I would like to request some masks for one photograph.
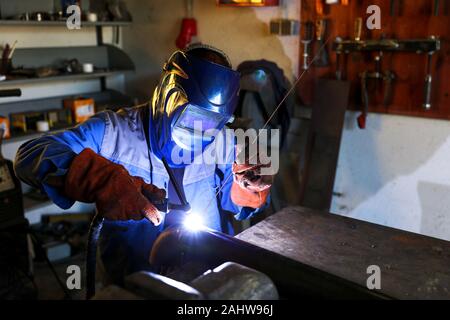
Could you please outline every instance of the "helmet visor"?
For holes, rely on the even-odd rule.
[[[214,139],[214,134],[224,126],[231,118],[222,114],[214,112],[204,109],[192,104],[188,104],[177,119],[173,127],[172,136],[175,142],[184,149],[191,150],[201,149],[212,142]]]

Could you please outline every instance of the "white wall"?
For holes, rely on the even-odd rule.
[[[41,47],[76,46],[96,45],[96,37],[95,28],[82,28],[79,30],[69,30],[64,27],[49,26],[45,27],[9,26],[0,26],[0,31],[1,35],[0,44],[4,45],[7,43],[11,44],[16,40],[18,41],[17,48]],[[38,84],[31,84],[19,86],[22,90],[22,97],[18,98],[6,98],[0,100],[0,109],[5,102],[30,100],[40,98],[72,94],[78,94],[97,91],[100,90],[99,80],[79,80],[75,81],[53,82]],[[31,223],[39,222],[41,213],[51,214],[60,213],[63,211],[55,205],[50,205],[26,212],[26,216]],[[12,142],[5,141],[2,148],[3,155],[8,159],[14,159],[16,153],[19,146],[27,140],[25,139]],[[114,89],[123,91],[124,85],[124,80],[123,76],[117,76],[107,81],[108,87]],[[78,203],[67,212],[92,211],[92,205],[85,205]],[[113,35],[112,28],[104,28],[103,37],[106,43],[112,42]],[[10,88],[14,88],[18,86],[10,86]],[[24,184],[24,190],[28,189]]]
[[[199,40],[217,47],[225,51],[229,56],[235,67],[244,60],[265,59],[275,61],[282,68],[289,79],[293,79],[296,75],[298,70],[299,38],[295,36],[281,37],[270,35],[268,22],[272,19],[283,15],[279,7],[253,8],[232,8],[216,7],[216,0],[194,0],[194,16],[197,21]],[[151,1],[129,0],[127,5],[133,15],[133,23],[129,28],[124,29],[123,40],[123,48],[131,57],[138,67],[135,74],[127,76],[126,88],[128,93],[138,96],[143,100],[150,97],[159,78],[163,63],[176,48],[175,41],[180,31],[181,20],[185,15],[184,0],[155,0]],[[289,11],[287,16],[294,19],[298,19],[300,15],[300,0],[285,0]]]
[[[15,26],[0,26],[0,32],[2,36],[0,42],[2,46],[7,43],[11,44],[16,40],[18,41],[17,48],[46,47],[73,46],[96,45],[96,37],[95,28],[82,28],[79,30],[69,30],[64,27],[47,26],[39,27]],[[0,109],[3,103],[28,100],[71,94],[78,94],[100,90],[100,85],[98,80],[78,80],[76,81],[65,81],[23,85],[19,86],[22,91],[22,96],[17,98],[2,98],[0,101]],[[19,141],[15,140],[14,144],[6,141],[3,147],[3,153],[6,158],[13,159],[18,148],[23,141]],[[124,85],[124,80],[123,76],[118,76],[108,80],[108,87],[114,89],[123,91]],[[105,42],[110,43],[113,37],[112,28],[104,28],[103,36]],[[10,86],[4,88],[14,88],[18,86]]]
[[[346,120],[338,166],[336,181],[334,191],[344,194],[340,197],[333,197],[332,212],[355,218],[448,240],[450,239],[450,122],[446,121],[397,116],[369,114],[367,130],[360,130],[355,126],[357,113],[348,112]]]

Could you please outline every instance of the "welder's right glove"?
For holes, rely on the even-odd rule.
[[[232,166],[233,178],[233,182],[231,190],[231,200],[237,205],[244,207],[248,207],[256,209],[260,208],[266,204],[274,178],[274,174],[263,174],[265,168],[269,168],[271,164],[262,164],[260,161],[260,157],[256,149],[251,150],[249,145],[242,146],[237,144],[236,149],[237,156]]]
[[[149,200],[160,201],[166,197],[165,190],[160,189],[153,185],[145,183],[142,178],[129,175],[128,171],[121,165],[112,162],[97,154],[89,148],[85,149],[73,159],[68,172],[65,178],[64,190],[66,195],[73,200],[91,203],[95,202],[97,209],[101,215],[107,219],[114,220],[139,220],[146,218],[156,225],[160,225],[162,218],[158,210]]]

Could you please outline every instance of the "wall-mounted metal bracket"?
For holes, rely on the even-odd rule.
[[[347,53],[361,51],[384,51],[405,52],[428,53],[440,50],[440,40],[437,38],[429,38],[427,39],[409,39],[405,40],[393,39],[367,40],[362,40],[358,41],[354,40],[343,40],[337,39],[333,44],[332,49],[340,53]]]

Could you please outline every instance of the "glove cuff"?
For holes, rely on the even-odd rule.
[[[245,188],[241,186],[236,182],[234,181],[232,185],[231,192],[231,198],[234,204],[244,207],[248,207],[256,209],[260,208],[266,203],[268,195],[270,194],[270,188],[258,192],[254,192]]]
[[[96,201],[98,192],[106,185],[113,175],[125,170],[121,165],[115,164],[94,152],[93,150],[86,148],[73,159],[65,179],[64,192],[68,197],[74,200],[91,203]]]

